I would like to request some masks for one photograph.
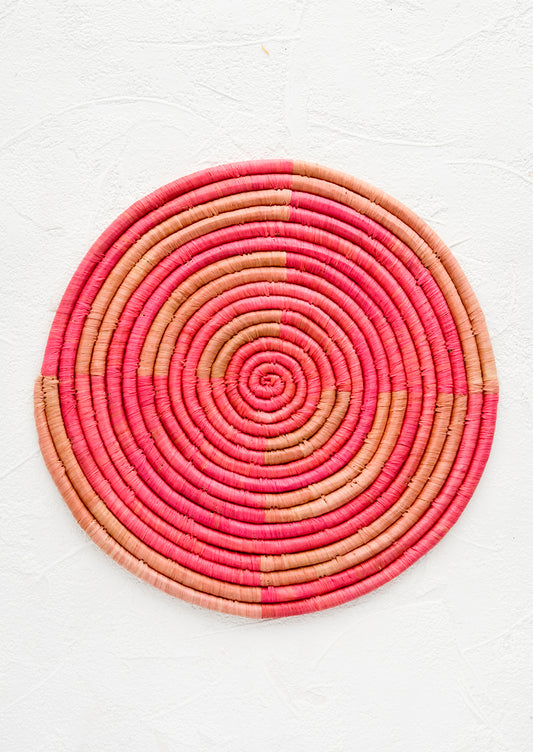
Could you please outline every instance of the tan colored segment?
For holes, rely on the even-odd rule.
[[[221,271],[220,266],[212,270],[213,277],[211,281],[199,287],[187,297],[180,295],[176,301],[174,311],[166,311],[165,319],[153,322],[147,335],[138,372],[144,376],[151,375],[154,371],[158,375],[167,375],[170,361],[175,349],[176,340],[189,319],[211,299],[234,287],[250,283],[264,281],[265,267],[257,266],[259,260],[256,253],[241,257],[241,266],[240,270],[217,276]],[[285,253],[278,253],[275,258],[283,266],[267,268],[272,283],[286,280]],[[170,323],[165,322],[170,314]]]
[[[197,378],[207,380],[211,378],[223,378],[230,360],[240,347],[261,337],[280,338],[282,311],[274,309],[254,311],[239,315],[226,325],[217,330],[206,346],[200,357],[197,370]]]
[[[267,275],[272,283],[286,280],[286,254],[282,252],[257,252],[213,263],[188,278],[173,291],[152,322],[151,327],[142,349],[139,370],[139,375],[167,376],[178,335],[192,314],[213,297],[238,285],[256,281],[264,281]]]
[[[96,493],[85,476],[73,451],[63,423],[59,394],[59,381],[54,377],[41,377],[36,387],[36,417],[43,454],[53,477],[80,524],[93,538],[98,530],[78,502],[79,499],[96,523],[106,531],[112,539],[135,558],[147,564],[151,569],[190,590],[198,591],[220,598],[251,603],[261,602],[261,589],[257,587],[242,586],[213,579],[188,569],[154,551],[131,533],[111,512],[104,502]],[[147,574],[143,569],[138,575],[147,578]],[[106,551],[112,555],[115,549],[111,546]]]
[[[481,366],[476,342],[465,305],[467,301],[462,300],[456,287],[443,264],[436,250],[428,245],[411,226],[404,224],[395,214],[379,205],[385,194],[377,189],[372,189],[372,195],[375,199],[368,199],[364,196],[348,190],[345,186],[353,182],[346,175],[342,184],[325,183],[321,180],[310,177],[305,179],[297,175],[293,179],[293,189],[318,195],[340,202],[369,217],[393,233],[399,240],[413,251],[435,279],[445,297],[455,322],[462,344],[469,387],[470,391],[479,391],[482,387]],[[353,252],[349,243],[345,241],[340,246],[349,259]],[[358,186],[363,183],[354,179],[354,184]],[[333,170],[331,178],[337,175]]]
[[[417,255],[436,280],[453,315],[463,349],[469,392],[486,391],[497,392],[497,374],[493,352],[484,316],[478,301],[463,271],[450,250],[430,227],[423,220],[393,197],[363,181],[329,168],[300,161],[294,161],[292,189],[322,196],[342,203],[369,217],[388,229]]]
[[[186,243],[222,228],[254,221],[288,221],[290,211],[286,204],[291,199],[288,191],[258,191],[220,199],[219,214],[213,216],[209,206],[203,205],[174,216],[149,231],[128,249],[113,268],[95,297],[85,323],[80,340],[76,365],[77,373],[88,373],[91,356],[94,357],[93,373],[101,373],[111,338],[127,302],[147,274],[168,255]]]
[[[406,533],[425,513],[444,485],[455,460],[463,432],[468,400],[466,395],[454,396],[447,393],[438,395],[437,403],[439,408],[428,444],[416,471],[398,500],[370,525],[345,538],[327,546],[308,551],[282,555],[261,557],[262,586],[277,586],[295,584],[310,581],[339,572],[354,566],[384,550]]]
[[[320,482],[297,490],[278,494],[266,494],[266,522],[282,522],[302,519],[319,514],[342,505],[351,496],[345,487],[358,476],[371,460],[374,454],[380,450],[381,444],[384,444],[383,455],[394,443],[393,437],[397,428],[395,420],[391,420],[391,415],[398,413],[397,417],[402,421],[405,408],[406,392],[386,392],[378,395],[377,404],[372,427],[361,448],[347,465],[342,469]],[[354,488],[352,496],[362,491]]]
[[[290,433],[266,440],[269,450],[264,455],[264,465],[286,464],[308,456],[326,443],[333,435],[342,422],[349,406],[351,393],[345,391],[323,390],[313,416],[299,429]],[[283,448],[278,448],[281,443]],[[273,451],[269,447],[274,447]]]

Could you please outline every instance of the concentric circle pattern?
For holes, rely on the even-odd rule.
[[[393,578],[435,544],[457,519],[475,489],[489,454],[495,424],[498,386],[490,342],[477,300],[452,254],[424,222],[398,202],[359,180],[317,165],[287,161],[262,161],[221,166],[185,177],[140,200],[117,219],[89,251],[67,289],[53,324],[34,398],[41,448],[53,477],[79,523],[102,548],[125,567],[165,591],[202,606],[251,617],[277,617],[323,609],[352,599]]]

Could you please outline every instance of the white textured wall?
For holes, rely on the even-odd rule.
[[[533,749],[532,431],[531,377],[533,273],[533,6],[518,0],[263,1],[3,0],[0,4],[0,158],[2,451],[1,558],[1,680],[0,746],[5,752],[155,750],[375,752],[526,752]],[[205,166],[227,161],[283,155],[321,162],[359,176],[387,190],[422,215],[450,245],[466,271],[485,310],[496,354],[502,391],[495,446],[482,482],[459,523],[431,553],[388,586],[344,607],[306,617],[256,623],[201,610],[171,598],[137,580],[105,556],[77,526],[48,475],[38,450],[32,414],[32,381],[38,373],[54,310],[71,276],[90,244],[124,207],[161,184]]]

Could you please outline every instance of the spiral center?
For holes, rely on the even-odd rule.
[[[265,387],[275,387],[280,379],[278,375],[273,373],[268,373],[261,376],[259,380],[261,385]]]

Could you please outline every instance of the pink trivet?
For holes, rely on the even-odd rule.
[[[488,457],[495,425],[498,387],[493,356],[484,318],[470,285],[450,251],[421,219],[389,196],[359,180],[321,166],[285,160],[224,165],[177,180],[134,204],[103,233],[84,259],[66,291],[53,324],[34,398],[41,449],[53,478],[82,528],[120,564],[163,590],[202,606],[251,617],[276,617],[329,608],[370,591],[400,573],[436,543],[456,521],[476,487]]]

